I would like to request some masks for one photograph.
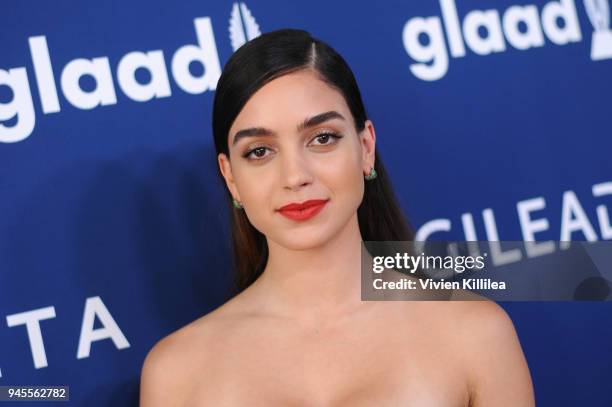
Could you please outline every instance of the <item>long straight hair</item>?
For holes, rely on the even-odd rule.
[[[227,62],[218,81],[214,100],[212,123],[214,141],[217,155],[223,153],[229,157],[228,138],[231,125],[251,96],[260,88],[275,78],[302,70],[312,70],[322,80],[342,94],[351,112],[357,134],[364,130],[367,116],[360,92],[353,73],[343,58],[327,44],[313,37],[306,31],[295,29],[283,29],[263,34],[240,47]],[[377,149],[375,155],[375,170],[378,176],[375,180],[365,182],[364,195],[358,210],[359,227],[363,241],[404,241],[413,240],[414,234],[399,205]],[[231,215],[231,233],[233,244],[235,275],[234,294],[240,293],[262,274],[268,259],[268,248],[265,236],[250,223],[243,210],[233,208],[231,193],[227,190],[227,202]],[[223,180],[220,170],[219,175]]]

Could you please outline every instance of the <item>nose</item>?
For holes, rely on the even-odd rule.
[[[278,169],[281,177],[284,189],[292,191],[296,191],[312,183],[313,179],[313,175],[309,164],[303,153],[296,149],[289,152],[285,151],[280,161],[282,167]]]

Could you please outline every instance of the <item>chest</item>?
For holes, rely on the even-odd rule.
[[[408,332],[401,328],[380,330],[372,323],[367,329],[352,329],[348,327],[336,332],[284,332],[280,330],[245,334],[241,337],[227,338],[225,343],[220,345],[218,357],[211,359],[190,399],[189,405],[242,406],[269,406],[273,405],[334,407],[339,406],[408,406],[447,407],[468,405],[468,395],[464,368],[455,356],[457,349],[435,337],[435,333],[421,330],[419,334]]]

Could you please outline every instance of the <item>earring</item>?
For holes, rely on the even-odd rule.
[[[374,168],[375,167],[372,167],[369,174],[365,175],[365,177],[364,178],[369,181],[374,179],[377,178],[377,173]]]
[[[242,203],[236,200],[237,199],[232,199],[234,208],[238,209],[242,209],[243,207]]]

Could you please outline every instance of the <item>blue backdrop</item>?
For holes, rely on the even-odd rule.
[[[0,14],[0,385],[69,385],[73,405],[136,405],[141,363],[155,341],[223,303],[229,283],[229,241],[223,187],[217,179],[211,132],[212,97],[221,67],[237,47],[260,32],[289,27],[306,29],[339,50],[353,68],[377,132],[379,149],[393,179],[401,203],[422,238],[501,240],[612,240],[612,141],[611,136],[612,36],[608,1],[450,0],[411,2],[209,2],[109,1],[101,2],[4,0]],[[612,303],[504,303],[517,328],[532,373],[538,406],[612,406]]]

